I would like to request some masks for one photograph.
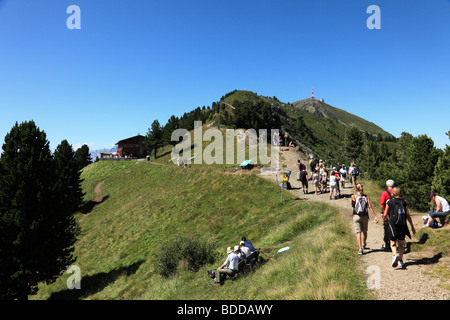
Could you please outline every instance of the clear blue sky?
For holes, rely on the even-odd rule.
[[[87,142],[91,150],[110,147],[123,138],[145,133],[156,118],[164,125],[172,114],[178,116],[199,106],[209,106],[227,92],[237,89],[246,89],[287,102],[308,98],[314,85],[316,97],[377,124],[398,138],[403,130],[414,135],[427,134],[440,149],[450,142],[445,134],[450,128],[450,0],[341,0],[239,0],[184,0],[146,1],[80,0],[0,0],[0,142],[15,123],[33,119],[41,129],[45,131],[53,149],[65,138],[75,147]],[[74,4],[81,8],[81,30],[69,30],[66,25],[68,6]],[[369,30],[365,22],[371,15],[365,12],[372,3],[381,8],[381,30]]]

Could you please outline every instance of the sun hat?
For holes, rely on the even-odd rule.
[[[233,252],[233,251],[230,246],[229,248],[228,246],[227,251],[228,255],[229,254]]]
[[[239,251],[240,248],[237,244],[234,248],[234,251]]]

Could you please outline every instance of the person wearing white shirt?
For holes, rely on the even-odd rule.
[[[226,275],[232,276],[236,274],[238,271],[238,267],[239,259],[237,254],[239,250],[239,246],[235,246],[234,251],[234,253],[230,246],[227,249],[228,256],[224,263],[217,269],[215,284],[222,284],[224,279]]]
[[[447,200],[442,197],[437,195],[433,192],[429,192],[429,199],[434,201],[436,205],[436,211],[432,210],[428,212],[428,220],[426,224],[422,227],[430,227],[432,221],[436,218],[440,218],[442,224],[444,222],[445,218],[450,212],[450,206]]]

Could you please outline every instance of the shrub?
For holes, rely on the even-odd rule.
[[[163,277],[167,278],[175,274],[181,261],[190,271],[197,272],[204,264],[210,264],[214,262],[214,255],[213,246],[209,243],[207,243],[196,238],[186,237],[179,238],[170,240],[163,243],[159,250],[159,254],[155,261],[155,271]]]

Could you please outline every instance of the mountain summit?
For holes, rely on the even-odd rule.
[[[228,118],[232,119],[234,114],[239,114],[239,108],[253,106],[249,108],[254,112],[260,112],[260,118],[263,113],[261,105],[265,107],[270,106],[272,113],[276,114],[280,121],[280,128],[282,132],[288,132],[290,136],[305,153],[312,153],[317,156],[337,156],[343,145],[346,129],[353,126],[359,129],[366,138],[382,141],[391,141],[395,139],[392,135],[373,123],[367,120],[336,107],[329,105],[322,100],[312,99],[304,99],[289,103],[281,102],[278,98],[259,95],[251,91],[235,90],[222,97],[221,101],[228,103],[235,106],[236,110],[229,108],[224,109]],[[245,117],[251,117],[252,113],[247,113]],[[229,124],[239,125],[230,120]]]

